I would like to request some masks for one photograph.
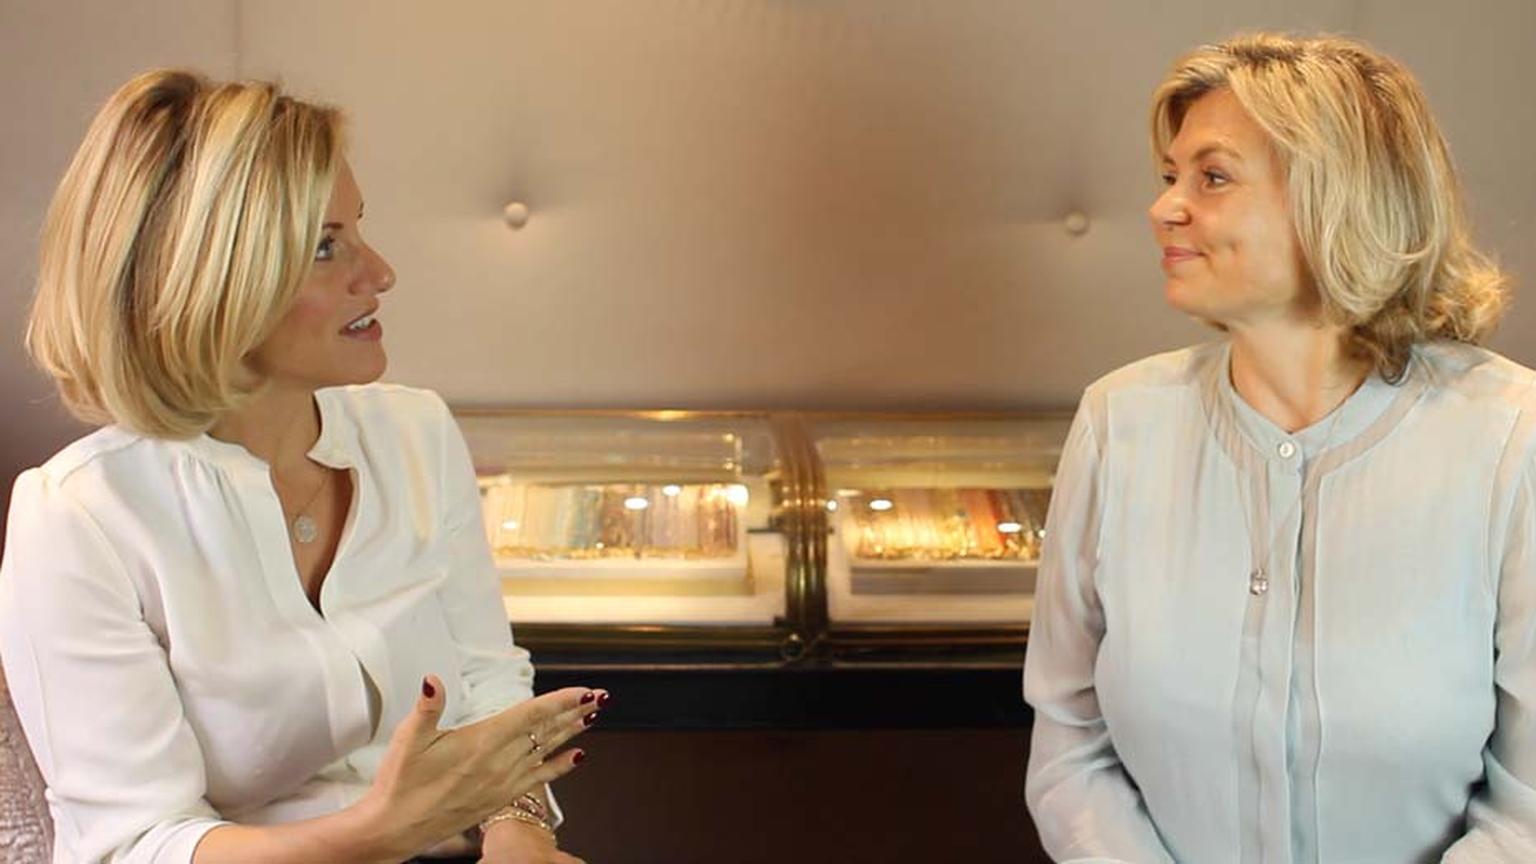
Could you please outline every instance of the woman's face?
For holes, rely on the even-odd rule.
[[[1149,210],[1162,255],[1167,302],[1187,314],[1230,327],[1292,319],[1316,302],[1293,225],[1282,165],[1266,134],[1227,89],[1210,92],[1191,104],[1163,162],[1165,190]]]
[[[393,287],[394,273],[386,261],[362,239],[357,226],[363,215],[362,197],[348,163],[343,159],[326,211],[323,229],[311,271],[299,289],[292,304],[272,334],[250,355],[251,366],[275,386],[312,390],[324,387],[372,382],[382,375],[388,362],[382,344],[382,325],[374,318],[379,308],[379,295]]]

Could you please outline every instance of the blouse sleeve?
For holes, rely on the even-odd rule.
[[[1467,831],[1447,852],[1442,860],[1456,864],[1492,862],[1536,861],[1536,476],[1536,461],[1527,458],[1515,495],[1499,573],[1498,612],[1494,644],[1495,727],[1483,752],[1485,774],[1467,809]]]
[[[460,664],[461,677],[468,692],[457,718],[445,718],[445,724],[464,725],[493,714],[533,696],[534,668],[529,653],[514,643],[502,600],[499,578],[485,532],[475,471],[463,435],[446,406],[440,403],[444,447],[443,476],[447,542],[450,546],[450,573],[438,592]],[[546,792],[556,826],[564,819],[552,792]]]
[[[438,593],[455,646],[467,695],[456,718],[448,718],[455,726],[473,722],[533,696],[534,669],[527,651],[515,645],[504,609],[499,580],[484,529],[479,492],[471,459],[463,436],[445,405],[441,407],[445,520],[445,537],[449,547],[450,571]]]
[[[12,496],[4,561],[0,566],[0,654],[21,724],[47,786],[57,845],[70,861],[133,864],[189,862],[204,833],[223,823],[207,800],[203,755],[185,716],[164,648],[142,617],[138,596],[121,561],[87,510],[41,471],[33,469],[17,479]]]
[[[1068,434],[1049,509],[1024,674],[1024,698],[1035,710],[1025,798],[1046,850],[1056,861],[1131,862],[1142,864],[1173,861],[1156,832],[1139,793],[1122,768],[1099,707],[1093,674],[1105,624],[1095,584],[1102,497],[1100,459],[1088,397],[1084,399]]]

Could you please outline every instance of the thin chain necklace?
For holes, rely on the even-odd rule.
[[[1302,484],[1295,499],[1266,543],[1255,555],[1248,581],[1250,595],[1261,596],[1267,593],[1269,586],[1269,566],[1281,534],[1290,521],[1301,508],[1306,494],[1306,472],[1303,471]],[[1349,400],[1348,395],[1333,411],[1333,418],[1329,422],[1327,434],[1314,453],[1318,456],[1327,451],[1333,442],[1335,432]],[[1253,500],[1249,500],[1249,506],[1243,507],[1246,532],[1251,540],[1254,536],[1252,521]],[[1306,457],[1304,451],[1301,455],[1304,466]]]
[[[294,538],[301,544],[310,544],[318,537],[318,527],[315,519],[308,515],[308,511],[326,487],[332,473],[330,469],[324,469],[321,480],[304,505],[298,509],[289,524]]]

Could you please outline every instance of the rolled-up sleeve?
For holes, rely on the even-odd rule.
[[[1094,582],[1102,500],[1100,457],[1089,400],[1086,396],[1069,432],[1056,477],[1043,546],[1024,675],[1024,697],[1034,710],[1033,731],[1026,783],[1026,800],[1046,851],[1057,861],[1130,862],[1172,862],[1149,818],[1140,795],[1123,770],[1100,710],[1094,672],[1105,623]]]
[[[138,595],[122,563],[87,510],[41,470],[31,470],[17,480],[12,495],[4,561],[0,565],[0,656],[23,729],[49,789],[48,799],[62,862],[188,863],[201,836],[223,822],[205,798],[206,778],[202,752],[186,719],[163,646],[143,618]]]
[[[1499,574],[1498,613],[1494,644],[1495,728],[1484,751],[1485,779],[1468,804],[1466,833],[1447,852],[1442,860],[1456,864],[1536,861],[1536,462],[1527,459],[1514,497]]]

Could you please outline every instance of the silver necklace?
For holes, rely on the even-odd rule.
[[[1304,469],[1302,484],[1295,499],[1266,543],[1255,557],[1248,581],[1250,595],[1261,596],[1267,593],[1269,586],[1268,567],[1281,534],[1294,516],[1300,509],[1306,494],[1306,473]],[[1333,411],[1333,419],[1329,421],[1328,431],[1315,453],[1320,456],[1331,446],[1335,432],[1349,400],[1347,396]],[[1253,500],[1249,500],[1249,506],[1244,507],[1245,528],[1250,539],[1254,536],[1252,521]]]
[[[301,544],[310,544],[318,537],[318,526],[315,520],[307,512],[328,484],[331,471],[325,468],[319,484],[304,505],[298,509],[290,524],[294,538]]]

